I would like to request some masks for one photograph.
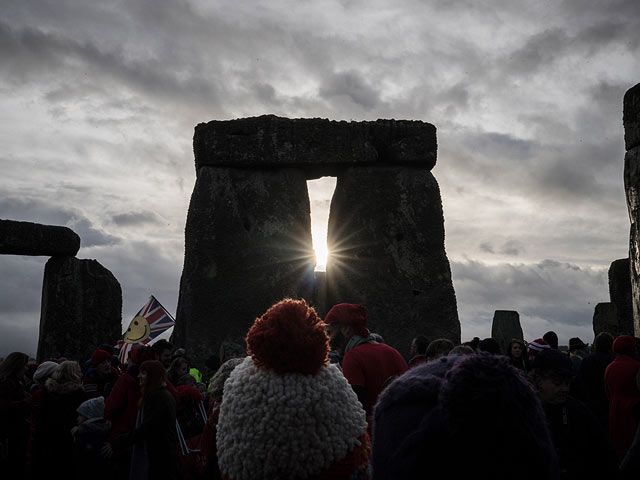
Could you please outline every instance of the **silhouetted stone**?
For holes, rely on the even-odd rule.
[[[624,174],[624,180],[628,210],[631,224],[630,228],[629,247],[632,296],[634,327],[636,333],[640,335],[640,147],[636,147],[626,153],[625,157]]]
[[[0,220],[0,254],[24,255],[33,256],[75,256],[80,247],[80,237],[68,227],[46,225],[28,222],[8,220]]]
[[[610,333],[614,338],[622,333],[619,328],[618,311],[615,303],[609,302],[603,302],[596,305],[594,312],[593,322],[594,336],[602,332]]]
[[[520,322],[518,311],[495,310],[492,325],[491,335],[499,344],[503,353],[507,354],[507,348],[512,339],[516,339],[523,340],[524,338]]]
[[[343,302],[363,304],[367,309],[369,329],[382,335],[387,343],[404,350],[418,331],[432,339],[447,338],[458,344],[460,340],[460,328],[449,263],[444,250],[444,224],[439,188],[434,176],[425,168],[409,167],[355,167],[345,169],[339,176],[330,209],[328,232],[328,246],[330,253],[327,265],[327,286],[328,306]]]
[[[627,150],[640,146],[640,83],[639,83],[627,91],[624,97],[623,106],[623,122],[625,130],[625,145]]]
[[[46,263],[43,284],[42,303],[37,358],[41,360],[51,357],[64,356],[81,362],[89,358],[97,346],[103,343],[115,344],[121,334],[122,293],[120,284],[110,271],[94,260],[82,260],[72,257],[53,257]]]
[[[436,164],[436,130],[433,125],[419,121],[391,120],[378,120],[374,122],[358,122],[332,121],[325,119],[291,119],[266,115],[256,117],[225,121],[214,121],[198,125],[195,130],[194,141],[196,169],[205,166],[249,167],[292,166],[306,169],[307,178],[325,175],[335,175],[333,168],[354,164],[367,164],[378,163],[419,165],[430,170]]]
[[[175,343],[186,348],[191,358],[203,361],[225,341],[244,344],[244,337],[255,319],[274,303],[286,297],[311,298],[313,290],[313,273],[314,263],[310,219],[310,207],[305,176],[302,171],[294,169],[265,170],[261,169],[251,170],[228,168],[200,167],[188,213],[185,236],[185,259],[173,338]]]
[[[613,261],[608,272],[610,298],[611,302],[616,304],[618,319],[618,323],[620,334],[634,335],[633,317],[632,296],[630,273],[630,262],[628,258]]]

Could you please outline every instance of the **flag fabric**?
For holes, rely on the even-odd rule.
[[[119,359],[121,363],[125,363],[131,350],[138,345],[146,345],[150,343],[163,332],[175,325],[175,321],[169,313],[152,294],[147,303],[140,309],[131,322],[127,331],[119,341],[116,346],[120,348],[120,352]],[[133,328],[141,328],[141,336],[132,340],[129,335]]]

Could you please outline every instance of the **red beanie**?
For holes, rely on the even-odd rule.
[[[354,328],[356,334],[365,337],[369,335],[369,332],[366,327],[366,311],[363,306],[356,304],[341,303],[332,307],[325,317],[324,322],[327,324],[341,324],[351,326]]]
[[[550,349],[550,345],[543,339],[540,338],[533,341],[528,344],[528,348],[527,353],[530,356],[535,356],[539,352],[545,349]]]
[[[106,360],[110,360],[112,358],[111,354],[110,354],[104,350],[98,349],[92,354],[91,358],[91,362],[92,366],[96,366]]]
[[[636,341],[634,337],[627,335],[620,335],[614,340],[612,349],[614,353],[618,354],[622,354],[632,356],[636,355]]]

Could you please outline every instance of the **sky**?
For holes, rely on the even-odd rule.
[[[271,114],[287,117],[361,121],[394,118],[426,121],[437,126],[438,160],[433,172],[440,185],[445,219],[446,242],[464,340],[489,336],[495,309],[518,310],[526,340],[536,339],[551,328],[557,332],[563,345],[574,335],[591,344],[593,308],[608,299],[607,271],[611,261],[628,256],[629,223],[622,178],[624,158],[622,103],[624,92],[640,81],[640,3],[636,0],[578,0],[290,1],[141,0],[135,1],[1,0],[0,39],[0,218],[69,226],[83,239],[77,258],[96,259],[116,276],[122,287],[124,328],[151,293],[175,314],[184,254],[184,226],[195,177],[192,138],[197,123]],[[1,256],[0,261],[0,355],[17,350],[35,354],[45,257]],[[323,179],[309,189],[313,211],[327,211],[332,191],[332,180]],[[314,219],[314,232],[323,223]]]

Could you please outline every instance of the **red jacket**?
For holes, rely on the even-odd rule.
[[[637,424],[632,414],[633,407],[640,403],[640,392],[637,387],[636,376],[640,368],[640,362],[627,355],[619,354],[614,361],[609,364],[605,371],[605,386],[609,400],[610,432],[611,442],[618,456],[622,458],[629,448],[635,436]]]
[[[138,403],[140,396],[140,389],[138,379],[128,372],[119,377],[105,401],[105,409],[104,418],[112,422],[112,429],[110,439],[115,438],[121,434],[134,430],[136,423],[136,418],[138,410]]]

